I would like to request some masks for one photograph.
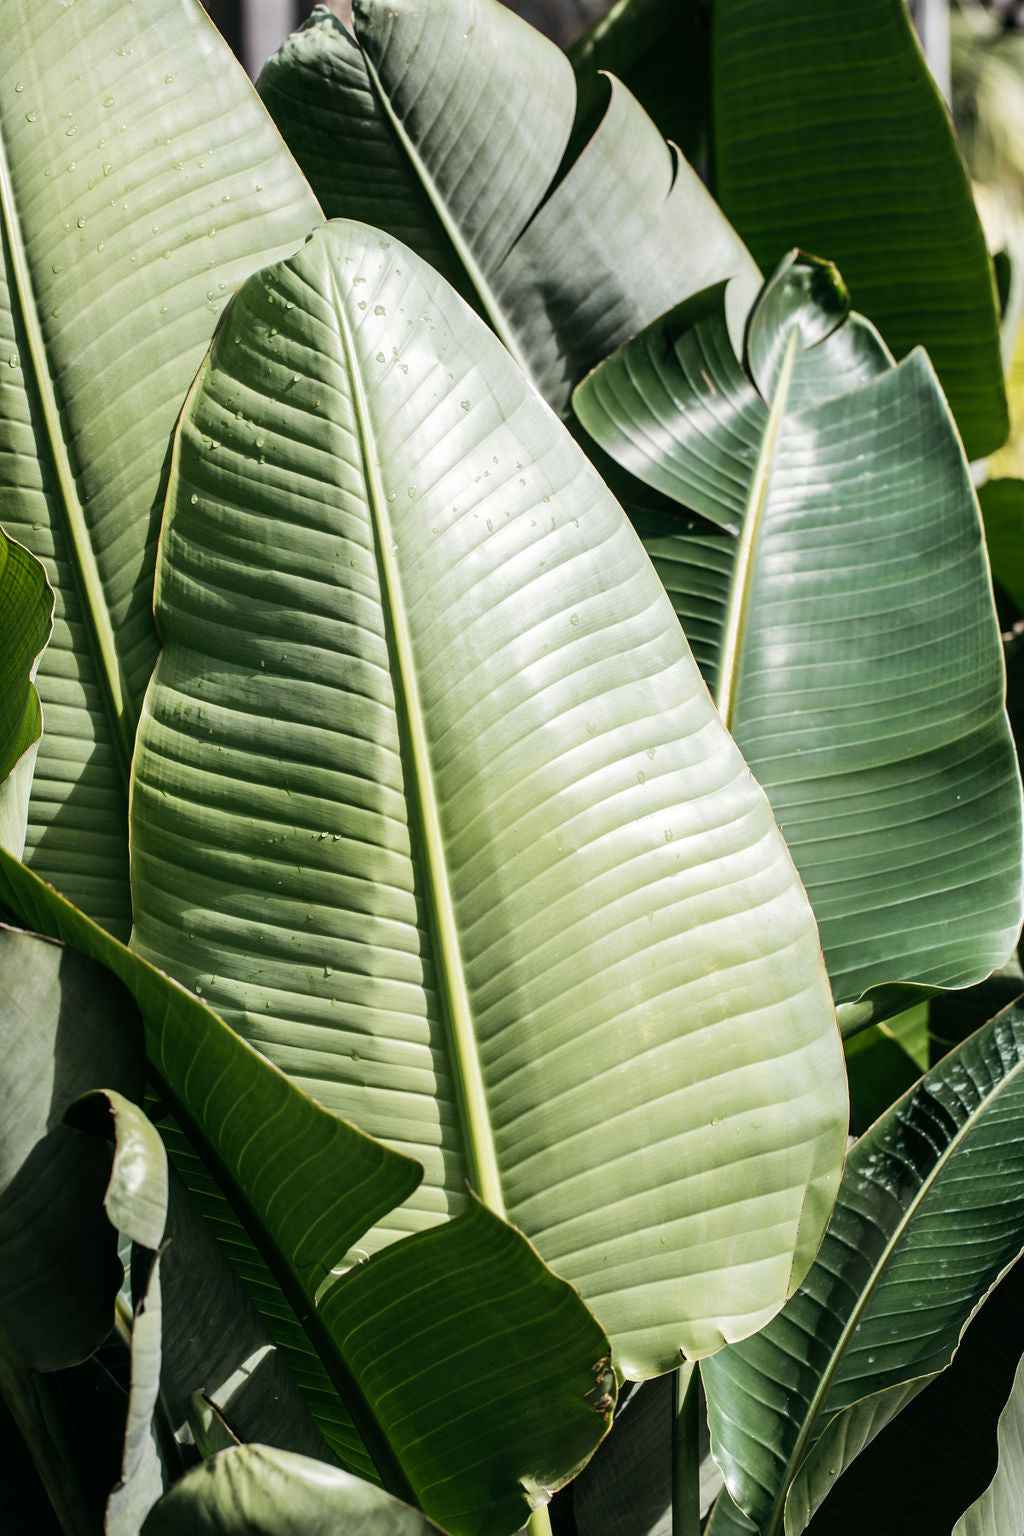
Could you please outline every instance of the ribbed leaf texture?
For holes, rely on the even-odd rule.
[[[240,70],[195,0],[168,0],[156,7],[105,0],[70,5],[57,0],[2,0],[4,46],[0,64],[0,496],[6,529],[42,561],[56,593],[55,633],[37,673],[45,723],[28,810],[27,861],[96,919],[125,938],[130,924],[127,864],[127,781],[135,724],[157,650],[152,618],[152,572],[171,431],[225,300],[245,275],[268,259],[294,248],[322,215]]]
[[[587,370],[657,314],[714,279],[733,276],[730,311],[737,333],[760,278],[750,256],[695,174],[620,82],[593,83],[578,123],[573,70],[559,48],[494,0],[458,0],[428,8],[409,0],[356,0],[353,38],[322,5],[266,66],[259,80],[260,93],[328,214],[366,221],[397,236],[444,274],[490,323],[555,410],[567,415],[571,390]]]
[[[133,788],[135,945],[212,1001],[227,1020],[318,1099],[424,1163],[424,1188],[370,1246],[463,1209],[467,1176],[490,1206],[507,1212],[614,1336],[620,1368],[638,1376],[673,1367],[680,1347],[701,1354],[755,1327],[777,1308],[813,1255],[830,1206],[846,1128],[845,1086],[831,1002],[810,910],[764,799],[719,721],[642,546],[582,454],[482,324],[413,253],[363,226],[337,223],[241,289],[180,426],[157,586],[164,647],[141,729]]]
[[[1024,1247],[1024,1149],[1017,1131],[1024,1102],[1024,1009],[1015,1004],[949,1055],[862,1137],[851,1150],[834,1214],[818,1257],[791,1303],[758,1336],[722,1352],[703,1366],[713,1446],[732,1496],[765,1536],[798,1536],[844,1466],[932,1375],[946,1367],[973,1312]]]
[[[1005,708],[1002,655],[976,498],[950,413],[923,352],[894,367],[872,326],[849,312],[849,297],[834,267],[792,252],[766,286],[750,317],[743,367],[731,348],[719,286],[669,312],[597,368],[574,394],[575,407],[587,431],[628,471],[709,521],[645,512],[636,519],[735,739],[767,792],[812,900],[838,1002],[889,983],[967,986],[1003,963],[1015,943],[1021,919],[1021,790]]]

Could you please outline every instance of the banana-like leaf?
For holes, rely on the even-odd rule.
[[[373,1245],[465,1208],[467,1178],[491,1208],[507,1213],[613,1333],[619,1371],[643,1377],[749,1331],[777,1309],[818,1246],[846,1135],[846,1097],[834,1019],[812,917],[767,805],[717,716],[642,547],[585,458],[484,326],[416,255],[365,226],[336,222],[240,290],[181,418],[158,576],[158,614],[165,645],[145,706],[133,779],[135,947],[209,997],[225,1019],[318,1099],[424,1162],[424,1189],[373,1238]]]
[[[0,633],[5,635],[0,664],[0,844],[19,858],[24,850],[29,794],[42,722],[39,698],[33,679],[40,655],[46,645],[52,628],[53,600],[42,566],[21,546],[6,537],[0,528]]]
[[[336,1536],[343,1531],[348,1536],[440,1536],[439,1528],[413,1509],[384,1492],[341,1471],[300,1456],[252,1444],[225,1451],[185,1475],[152,1510],[143,1528],[143,1536]]]
[[[971,459],[990,453],[1004,441],[1008,427],[995,286],[983,232],[945,105],[927,69],[902,0],[862,0],[841,7],[829,0],[715,0],[712,39],[715,194],[765,271],[794,245],[835,261],[851,286],[856,307],[875,322],[898,358],[919,344],[928,348]]]
[[[72,941],[125,979],[142,1009],[150,1068],[260,1246],[280,1285],[266,1310],[276,1311],[280,1335],[300,1357],[312,1340],[386,1481],[440,1516],[455,1536],[476,1531],[486,1518],[489,1531],[513,1533],[526,1521],[530,1506],[578,1471],[604,1435],[616,1395],[606,1338],[574,1290],[547,1270],[522,1236],[475,1201],[460,1218],[431,1229],[361,1266],[353,1246],[365,1229],[410,1192],[421,1171],[409,1160],[373,1141],[317,1104],[234,1034],[204,1005],[92,922],[0,850],[0,897],[33,923]],[[329,1428],[332,1412],[314,1401]]]
[[[615,80],[602,91],[599,125],[574,124],[576,94],[571,66],[557,47],[494,0],[456,0],[430,9],[412,0],[356,0],[353,39],[323,6],[268,64],[260,77],[259,91],[328,214],[361,220],[391,232],[442,272],[488,321],[556,411],[567,414],[571,389],[587,370],[661,311],[717,278],[734,277],[729,307],[737,335],[760,278],[746,250],[691,168],[665,140],[627,89]]]
[[[2,0],[3,53],[0,62],[0,492],[4,524],[44,565],[57,595],[54,635],[37,673],[45,725],[32,788],[26,858],[96,919],[125,936],[130,922],[126,839],[128,770],[137,715],[157,650],[151,608],[153,562],[171,430],[227,295],[258,265],[296,246],[322,215],[241,71],[195,0],[170,0],[156,7],[117,0]]]
[[[815,908],[836,999],[842,1003],[888,983],[966,986],[1005,962],[1021,922],[1021,789],[1005,708],[1001,648],[976,499],[949,411],[923,352],[894,367],[872,326],[850,312],[846,290],[832,265],[792,253],[770,280],[750,316],[744,369],[730,346],[719,286],[665,315],[600,366],[577,390],[573,401],[584,427],[628,470],[709,521],[645,516],[637,524],[671,594],[726,722],[772,803]]]
[[[838,1480],[809,1527],[812,1536],[861,1536],[866,1509],[883,1510],[886,1527],[905,1536],[928,1536],[951,1531],[962,1512],[983,1493],[997,1469],[997,1427],[1011,1393],[1020,1352],[1024,1349],[1024,1266],[1018,1264],[998,1285],[972,1320],[951,1363],[862,1451]],[[1021,1527],[1010,1519],[1001,1529],[1008,1532]],[[1012,1449],[1005,1465],[1009,1472]]]
[[[974,1311],[1024,1247],[1024,1143],[1013,1133],[1024,1107],[1024,1009],[1015,1004],[948,1056],[856,1143],[850,1153],[835,1211],[819,1255],[792,1302],[757,1337],[723,1351],[703,1366],[713,1446],[731,1495],[765,1536],[799,1536],[847,1462],[950,1360]]]

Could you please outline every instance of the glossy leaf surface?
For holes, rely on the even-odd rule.
[[[1012,1389],[1019,1353],[1024,1346],[1024,1270],[1019,1263],[996,1287],[970,1323],[951,1364],[932,1381],[860,1453],[838,1480],[808,1528],[812,1536],[860,1536],[866,1508],[884,1509],[888,1525],[908,1536],[928,1536],[953,1530],[960,1515],[981,1496],[998,1468],[997,1426]],[[1012,1519],[1002,1529],[1015,1530]]]
[[[619,1368],[639,1376],[674,1366],[680,1345],[701,1354],[770,1316],[811,1256],[829,1206],[847,1120],[842,1065],[813,919],[764,799],[722,727],[638,541],[582,454],[484,327],[414,254],[363,226],[336,223],[241,290],[182,419],[158,580],[159,621],[166,643],[148,699],[134,769],[136,946],[209,996],[227,1020],[319,1099],[424,1162],[424,1191],[374,1241],[429,1224],[465,1207],[465,1179],[516,1223],[614,1334]]]
[[[779,267],[750,316],[744,368],[730,346],[719,287],[676,308],[605,361],[576,391],[575,407],[588,432],[629,471],[709,521],[645,515],[637,521],[726,721],[772,803],[816,911],[836,999],[845,1002],[888,982],[963,987],[1004,962],[1016,939],[1021,917],[1021,788],[1004,705],[1001,648],[976,500],[952,420],[927,360],[920,351],[894,367],[872,327],[849,311],[846,291],[833,267],[793,254]]]
[[[1012,1128],[1019,1122],[1024,1092],[1024,1013],[1014,1005],[952,1053],[853,1146],[832,1220],[813,1268],[789,1305],[757,1337],[722,1352],[703,1367],[713,1445],[733,1496],[766,1536],[798,1536],[844,1466],[932,1375],[946,1367],[973,1312],[1024,1247],[1024,1151]]]
[[[662,136],[624,85],[593,86],[601,105],[574,127],[576,94],[571,66],[557,47],[494,0],[461,0],[429,10],[411,1],[359,0],[354,9],[355,41],[323,6],[282,48],[260,75],[260,92],[328,214],[363,220],[396,235],[443,273],[489,322],[555,410],[567,414],[571,389],[589,368],[659,312],[713,280],[734,275],[730,312],[738,328],[759,278],[747,252],[692,170]]]
[[[157,7],[102,0],[81,4],[4,0],[0,95],[0,355],[0,494],[4,524],[44,565],[57,595],[54,633],[37,678],[46,723],[30,803],[27,861],[100,921],[125,937],[129,926],[126,835],[127,775],[137,715],[157,650],[151,610],[152,569],[171,430],[225,300],[241,279],[272,256],[294,248],[320,217],[318,207],[228,50],[195,0],[171,0]]]
[[[856,6],[838,7],[826,0],[715,0],[712,44],[715,187],[717,198],[766,271],[793,245],[835,261],[850,285],[856,307],[875,322],[897,357],[922,344],[933,360],[971,459],[1000,447],[1008,428],[994,279],[978,215],[944,103],[923,59],[902,0],[860,0]]]

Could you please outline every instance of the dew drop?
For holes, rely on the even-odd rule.
[[[20,81],[16,83],[14,88],[16,93],[21,93],[25,90],[24,82]]]
[[[174,78],[173,75],[168,73],[164,77],[164,81],[167,85],[173,83]]]
[[[115,105],[115,99],[113,96],[109,96],[103,99],[103,106],[108,109],[111,108]]]
[[[171,253],[170,249],[163,249],[162,255],[162,259],[166,260],[170,259]]]
[[[65,136],[72,137],[77,134],[77,126],[71,125],[65,131]]]
[[[17,368],[19,364],[19,355],[15,353],[8,358],[8,363],[11,368]]]
[[[60,264],[52,263],[51,266],[51,271],[54,275],[58,275],[62,272],[63,268]]]
[[[37,111],[31,110],[25,113],[26,122],[27,121],[31,123],[36,121],[38,116]]]
[[[363,300],[359,300],[357,306],[361,310],[365,310],[367,307],[367,301]]]
[[[376,361],[381,364],[385,362],[385,354],[382,352],[378,352],[376,355]]]
[[[255,440],[255,446],[259,449],[263,448],[265,444],[265,440],[263,436],[258,436]]]
[[[460,402],[461,408],[465,411],[469,411],[471,407],[471,402],[468,400],[463,400]]]
[[[641,771],[639,771],[636,776],[637,783],[641,785],[645,783],[646,779],[646,775]]]
[[[96,246],[97,253],[102,253],[104,249],[105,242],[99,241]]]
[[[376,305],[374,308],[374,314],[377,316],[383,316],[386,312],[385,306],[381,305]]]
[[[574,627],[578,627],[579,623],[579,618],[578,614],[573,613],[570,617],[570,624]]]
[[[77,227],[80,229],[84,229],[86,225],[86,221],[84,217],[79,217],[77,220]]]
[[[102,173],[104,177],[108,177],[110,175],[112,167],[110,163],[104,163],[102,167]]]
[[[190,504],[194,505],[198,504],[199,499],[197,493],[192,493],[190,497]]]

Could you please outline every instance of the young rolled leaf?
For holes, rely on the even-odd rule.
[[[24,548],[5,536],[0,528],[0,631],[5,638],[0,660],[0,844],[18,857],[23,853],[28,813],[28,799],[42,724],[40,704],[33,678],[41,652],[45,647],[52,627],[53,597],[42,567]]]
[[[730,346],[720,286],[674,309],[608,359],[575,391],[574,406],[587,431],[630,472],[709,521],[649,515],[638,521],[728,725],[770,800],[814,905],[837,1002],[888,983],[967,986],[1003,963],[1015,943],[1021,920],[1021,788],[1004,702],[1002,655],[976,499],[956,431],[931,367],[920,351],[895,367],[871,325],[850,312],[846,289],[832,266],[792,252],[766,286],[750,317],[743,367]]]
[[[948,1363],[975,1309],[1024,1248],[1024,1145],[1011,1133],[1024,1108],[1024,1009],[1015,1004],[948,1056],[851,1148],[837,1203],[819,1255],[791,1303],[757,1337],[723,1351],[703,1366],[712,1442],[730,1493],[764,1536],[799,1536],[843,1469],[883,1425]]]
[[[715,0],[712,44],[715,193],[757,260],[768,271],[794,245],[835,261],[851,286],[855,306],[873,320],[898,358],[919,344],[929,351],[971,459],[991,453],[1004,442],[1008,427],[995,285],[985,240],[947,110],[924,62],[903,0],[863,0],[841,7],[825,0]]]
[[[767,805],[715,713],[660,586],[627,522],[573,441],[478,320],[413,253],[366,227],[337,222],[241,289],[181,419],[158,580],[158,621],[166,644],[147,700],[135,763],[133,817],[136,948],[208,995],[228,1022],[321,1101],[423,1161],[424,1189],[373,1238],[372,1246],[465,1208],[465,1181],[521,1228],[556,1271],[577,1286],[614,1338],[619,1369],[637,1377],[674,1367],[680,1347],[699,1355],[755,1327],[779,1306],[814,1252],[831,1200],[847,1124],[842,1064],[813,918]]]
[[[156,7],[101,0],[82,5],[3,0],[4,48],[0,66],[0,356],[0,492],[6,529],[42,561],[57,596],[53,638],[37,672],[46,726],[32,784],[26,858],[97,920],[126,937],[130,922],[127,864],[127,778],[136,721],[157,648],[151,613],[152,570],[171,430],[226,297],[253,268],[296,245],[322,216],[238,65],[195,0],[171,0]]]
[[[564,416],[574,384],[614,347],[663,310],[716,278],[735,277],[729,310],[738,330],[760,278],[750,256],[691,168],[664,139],[627,89],[615,80],[603,89],[597,130],[574,124],[576,93],[571,66],[558,48],[494,0],[459,0],[428,10],[410,0],[356,0],[352,38],[323,6],[283,46],[260,74],[259,92],[329,215],[361,220],[393,233],[445,275],[490,324],[553,407]]]
[[[440,1536],[439,1528],[409,1506],[346,1473],[307,1458],[253,1444],[222,1452],[185,1475],[164,1497],[147,1518],[142,1536],[334,1536],[342,1530],[364,1536]]]

